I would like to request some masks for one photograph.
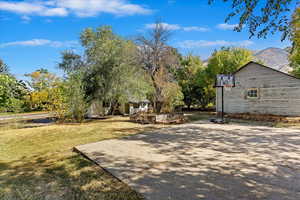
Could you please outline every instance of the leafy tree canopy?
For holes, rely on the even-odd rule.
[[[293,75],[294,75],[300,78],[300,8],[297,8],[294,13],[293,16],[293,20],[291,24],[292,26],[292,38],[293,46],[291,51],[290,62],[291,60],[291,65],[293,68],[293,72],[292,70]]]
[[[68,74],[78,70],[82,69],[85,65],[84,61],[83,61],[81,56],[75,53],[74,51],[70,50],[66,50],[61,53],[61,58],[62,62],[58,64],[58,68],[62,69],[62,70]]]
[[[196,81],[199,87],[198,91],[199,93],[199,102],[202,107],[205,107],[210,104],[214,104],[215,100],[215,90],[214,85],[217,74],[229,74],[234,72],[247,63],[252,60],[253,60],[253,56],[252,52],[246,49],[242,48],[231,47],[227,48],[224,47],[220,50],[214,52],[209,60],[206,68],[198,72],[197,79]]]
[[[32,110],[50,110],[50,108],[55,100],[56,99],[52,97],[57,93],[57,88],[61,82],[61,79],[54,74],[49,72],[47,69],[41,68],[29,74],[24,75],[30,78],[30,79],[27,83],[33,91],[31,91],[31,92],[27,98],[27,103],[28,107]]]
[[[291,11],[296,5],[300,1],[296,0],[241,0],[222,0],[223,2],[227,2],[231,4],[232,10],[224,21],[228,22],[231,18],[236,17],[239,19],[239,23],[235,30],[240,32],[244,26],[247,26],[251,37],[255,35],[260,38],[265,37],[270,33],[272,34],[278,31],[282,32],[282,39],[285,39],[290,33]],[[207,0],[211,3],[217,0]]]
[[[146,94],[151,88],[145,76],[145,72],[139,66],[137,60],[137,48],[133,42],[124,39],[113,33],[111,27],[107,26],[103,26],[94,30],[89,28],[82,32],[81,37],[81,43],[85,48],[86,66],[84,80],[86,86],[86,90],[89,100],[99,100],[105,102],[117,103],[127,101],[131,98],[145,98]]]
[[[50,73],[47,69],[41,68],[29,74],[24,74],[32,80],[28,81],[29,86],[36,91],[41,91],[50,88],[54,87],[57,82],[60,79],[54,74]]]
[[[217,74],[229,74],[234,72],[244,65],[250,61],[254,59],[253,55],[251,51],[243,48],[239,48],[231,47],[227,48],[223,47],[221,50],[217,51],[214,52],[212,56],[209,60],[207,69],[206,69],[208,77],[213,83],[215,79]]]
[[[182,57],[181,60],[181,66],[176,72],[176,77],[184,95],[183,101],[189,109],[191,105],[195,104],[199,104],[202,97],[202,94],[200,90],[200,86],[197,81],[200,72],[202,72],[205,68],[202,62],[198,56],[188,55],[189,56]]]
[[[23,101],[25,97],[28,93],[28,89],[24,83],[25,82],[19,81],[14,77],[10,75],[4,74],[0,74],[0,111],[3,112],[8,112],[6,111],[14,112],[18,112],[24,109],[24,101]]]

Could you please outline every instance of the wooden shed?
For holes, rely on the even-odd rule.
[[[300,116],[300,79],[285,73],[263,65],[255,62],[250,62],[234,73],[235,79],[235,87],[224,90],[224,112],[231,114],[241,113],[258,114],[267,114],[285,116]],[[221,88],[217,88],[216,105],[216,111],[221,113],[222,105]]]

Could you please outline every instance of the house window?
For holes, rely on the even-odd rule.
[[[250,88],[252,89],[248,89],[247,94],[247,98],[253,99],[254,98],[258,98],[258,89],[256,88]]]

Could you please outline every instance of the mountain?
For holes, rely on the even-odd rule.
[[[254,53],[255,58],[258,59],[255,61],[262,61],[264,65],[265,65],[274,69],[287,73],[289,73],[292,69],[289,65],[289,58],[288,60],[289,53],[285,49],[270,47]]]
[[[292,71],[292,69],[289,65],[289,51],[288,53],[289,48],[282,49],[280,48],[271,47],[258,51],[254,51],[253,54],[255,58],[254,62],[255,61],[261,61],[264,65],[283,72],[288,73]],[[203,63],[206,67],[207,66],[209,59],[209,58],[205,60],[204,59]]]

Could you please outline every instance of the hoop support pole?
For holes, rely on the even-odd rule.
[[[221,113],[222,121],[224,121],[224,86],[220,87],[223,89],[221,90],[222,92],[221,91],[222,97],[222,112]]]

